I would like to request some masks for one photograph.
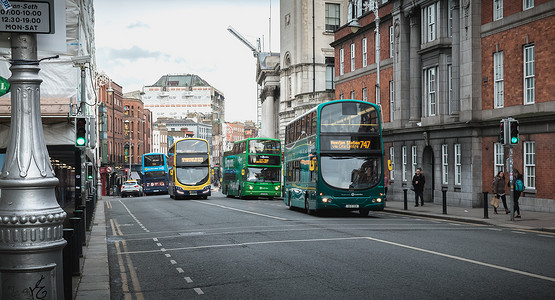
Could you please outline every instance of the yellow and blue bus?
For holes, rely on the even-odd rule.
[[[223,167],[222,192],[229,197],[237,196],[242,199],[247,197],[252,198],[264,197],[272,199],[281,196],[281,144],[279,139],[261,138],[249,138],[234,143],[232,150],[224,153],[223,162]]]
[[[167,159],[165,154],[161,153],[149,153],[143,154],[142,159],[143,190],[146,195],[151,194],[160,193],[164,194],[168,193],[168,176]]]
[[[284,154],[284,203],[290,207],[301,207],[309,214],[324,210],[358,210],[361,215],[368,215],[369,211],[383,210],[385,206],[384,181],[384,157],[379,106],[372,103],[355,100],[338,100],[320,104],[292,121],[286,126]]]
[[[169,191],[170,197],[175,199],[192,198],[198,198],[207,199],[211,194],[210,161],[210,154],[208,141],[197,138],[186,138],[178,140],[170,147],[168,152],[169,170]]]

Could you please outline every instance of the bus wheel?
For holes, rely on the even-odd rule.
[[[305,199],[305,212],[310,215],[314,215],[315,210],[314,212],[314,210],[310,210],[307,196]]]
[[[363,216],[368,216],[370,210],[369,209],[365,209],[361,208],[359,211],[360,215]]]

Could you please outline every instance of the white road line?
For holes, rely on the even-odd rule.
[[[170,262],[173,266],[174,265],[178,263],[174,260],[170,260]]]
[[[191,283],[194,281],[189,277],[184,277],[184,279],[185,279],[187,283]]]
[[[226,209],[231,210],[242,212],[246,213],[260,216],[268,218],[276,219],[279,220],[286,221],[289,219],[274,216],[263,214],[245,210],[239,209],[221,205],[218,204],[205,202],[196,200],[191,200],[194,202],[200,203],[203,204],[215,206]]]
[[[159,247],[162,247],[162,244],[161,243],[157,243],[158,248]]]
[[[545,235],[541,234],[538,234],[538,236],[542,237],[553,238],[554,236]]]
[[[365,239],[387,244],[422,252],[435,255],[466,262],[501,270],[527,276],[544,280],[555,282],[555,278],[531,273],[514,269],[496,265],[465,258],[425,249],[379,239],[371,237],[348,237],[344,238],[313,239],[291,240],[280,240],[256,242],[252,242],[232,244],[225,244],[201,246],[166,249],[163,250],[167,251],[180,251],[200,249],[222,248],[231,247],[241,247],[251,245],[258,245],[271,244],[288,243],[311,242],[344,241],[342,240],[358,240]],[[145,251],[124,252],[119,254],[128,254],[151,253],[159,251],[157,250],[151,250]],[[180,267],[177,271],[181,270],[180,273],[184,272]]]
[[[199,288],[194,288],[194,291],[197,292],[198,295],[201,295],[205,293]]]
[[[516,231],[512,231],[513,233],[520,234],[527,234],[524,232]]]
[[[502,231],[502,229],[496,228],[488,228],[488,230],[497,231]]]
[[[482,262],[465,258],[438,252],[410,246],[393,242],[383,240],[370,237],[366,237],[367,239],[378,242],[392,245],[409,249],[422,252],[453,259],[475,264],[514,273],[526,276],[532,277],[549,281],[555,282],[555,278],[550,277],[531,273],[514,269],[496,265]]]
[[[158,242],[159,241],[158,238],[153,238],[154,243],[155,242]]]
[[[184,270],[181,268],[176,268],[176,270],[180,273],[184,273]]]
[[[165,254],[166,257],[169,258],[171,257],[171,254]]]

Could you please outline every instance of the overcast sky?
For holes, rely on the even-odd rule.
[[[152,85],[162,76],[169,73],[196,74],[225,95],[226,105],[226,121],[235,121],[256,120],[256,61],[250,49],[227,31],[228,26],[232,26],[256,47],[256,39],[260,37],[263,51],[279,52],[279,0],[95,0],[95,35],[97,68],[123,87],[125,93],[140,89],[146,85]],[[271,34],[271,44],[269,40],[269,28],[270,10],[272,23]]]

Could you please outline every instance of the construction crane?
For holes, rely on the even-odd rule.
[[[258,47],[256,48],[238,32],[232,27],[230,25],[227,29],[229,32],[242,42],[253,52],[253,56],[255,57],[259,57],[258,56],[261,51],[260,42],[260,38],[257,38],[257,43]]]

